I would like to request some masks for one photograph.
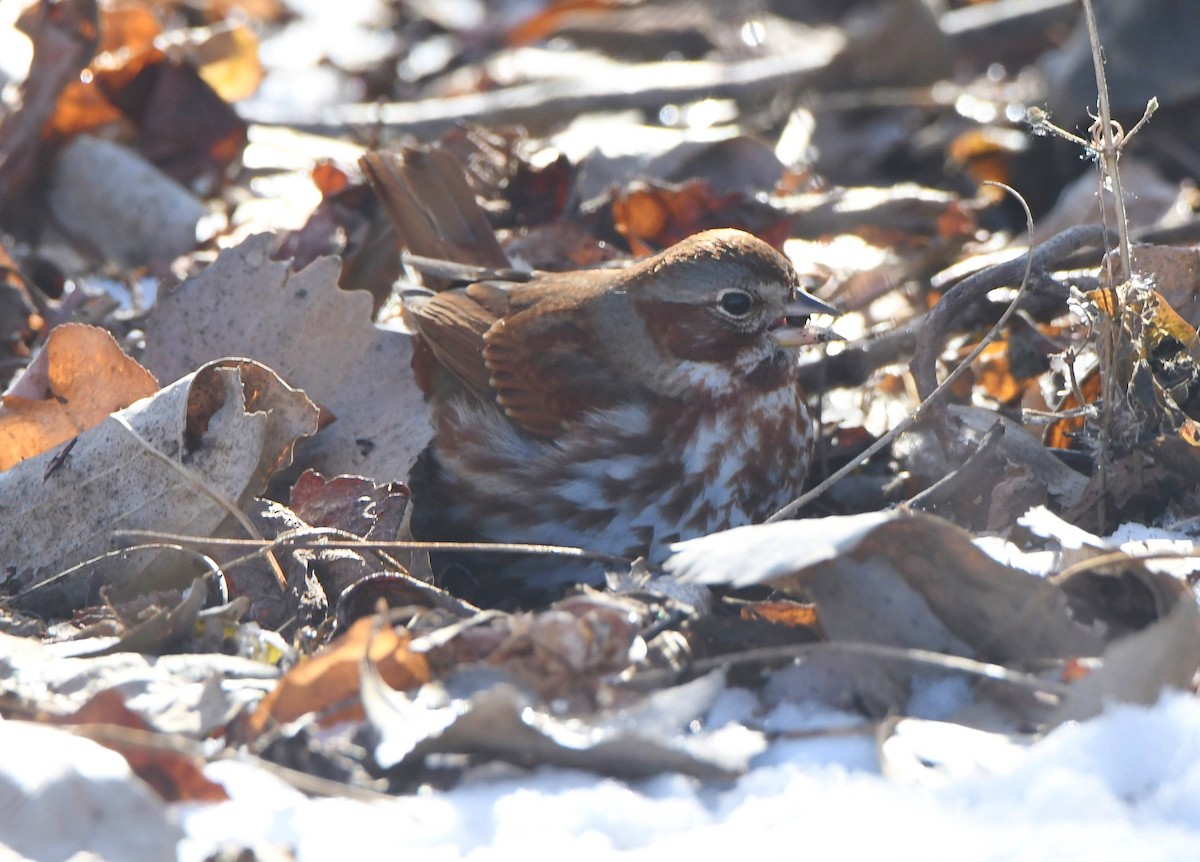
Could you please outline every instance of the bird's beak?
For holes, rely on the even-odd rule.
[[[809,325],[809,316],[813,314],[825,314],[836,316],[840,314],[838,310],[808,293],[798,289],[795,296],[785,305],[785,315],[772,330],[779,343],[784,347],[794,347],[843,339],[831,329]]]

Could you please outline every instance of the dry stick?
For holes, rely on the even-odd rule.
[[[281,535],[273,540],[231,539],[173,534],[141,530],[114,530],[114,538],[153,539],[187,544],[253,548],[259,553],[266,553],[273,549],[286,547],[322,549],[381,550],[415,550],[555,556],[623,566],[629,566],[634,562],[628,558],[578,547],[519,543],[336,540],[322,539],[324,527]]]
[[[815,34],[803,51],[736,61],[700,61],[643,63],[616,68],[601,76],[546,81],[503,88],[489,92],[407,102],[347,105],[332,113],[326,121],[315,124],[289,123],[309,131],[342,133],[347,126],[381,127],[392,133],[401,132],[421,138],[435,137],[466,122],[489,126],[518,124],[535,126],[590,112],[636,108],[649,109],[706,98],[770,99],[781,91],[796,91],[811,86],[845,49],[845,38],[830,29]]]
[[[1113,199],[1121,260],[1121,285],[1128,284],[1131,276],[1131,258],[1127,215],[1118,164],[1120,152],[1128,138],[1143,126],[1158,104],[1153,98],[1148,104],[1146,112],[1128,135],[1114,136],[1114,127],[1118,128],[1112,118],[1102,50],[1091,0],[1083,0],[1098,95],[1098,115],[1092,128],[1093,146],[1098,158],[1101,176],[1101,201],[1106,185]],[[1109,277],[1113,331],[1102,351],[1101,371],[1103,383],[1103,409],[1100,426],[1099,476],[1100,486],[1097,515],[1102,533],[1106,522],[1107,469],[1116,392],[1115,361],[1120,352],[1125,335],[1124,319],[1125,315],[1124,294],[1118,290],[1110,268]]]
[[[1121,254],[1122,284],[1129,281],[1130,264],[1127,219],[1118,165],[1118,152],[1113,137],[1112,118],[1102,52],[1091,0],[1083,0],[1085,19],[1088,31],[1098,94],[1098,128],[1092,135],[1100,143],[1097,152],[1101,173],[1101,216],[1105,215],[1107,209],[1103,206],[1104,178],[1108,178],[1114,202]],[[1101,364],[1103,399],[1099,441],[1099,476],[1100,490],[1097,509],[1099,532],[1103,533],[1106,520],[1107,467],[1115,390],[1115,361],[1123,334],[1124,299],[1115,288],[1109,260],[1109,271],[1110,306],[1113,310],[1112,323],[1114,330],[1106,339],[1101,355]]]
[[[691,676],[698,676],[711,671],[742,664],[763,664],[789,661],[818,653],[837,653],[874,656],[882,659],[915,664],[999,681],[1054,698],[1061,698],[1068,692],[1068,685],[1043,679],[1037,675],[1013,670],[1001,665],[929,650],[853,641],[833,641],[819,643],[793,644],[760,648],[699,659],[685,670]],[[642,689],[672,684],[678,681],[680,670],[652,670],[633,674],[621,683],[625,685]]]
[[[860,465],[890,444],[919,420],[929,405],[936,404],[939,396],[949,388],[999,334],[1019,305],[1029,284],[1035,258],[1035,249],[1024,255],[1024,271],[1019,290],[1001,316],[972,352],[901,422],[855,458],[815,487],[783,507],[767,519],[766,523],[778,522],[790,518],[805,505],[817,498]],[[1029,235],[1032,241],[1033,227],[1032,215],[1025,200],[1012,188],[1000,183],[988,183],[1006,190],[1016,198],[1025,210]],[[992,269],[1003,270],[1021,262],[1019,258]],[[982,281],[992,270],[986,270],[967,281]],[[1070,230],[1050,241],[1061,240]],[[950,292],[941,301],[946,302]]]
[[[219,578],[223,576],[221,568],[212,558],[193,548],[186,547],[187,543],[176,543],[168,540],[151,542],[114,550],[90,558],[44,579],[19,592],[12,597],[12,601],[17,602],[39,591],[69,578],[93,565],[112,558],[127,557],[134,552],[148,550],[158,551],[171,550],[197,558],[201,561],[211,574]]]
[[[926,511],[946,501],[970,483],[981,478],[981,471],[987,470],[996,452],[1000,440],[1004,434],[1005,427],[1002,421],[998,419],[986,433],[968,459],[958,468],[908,500],[907,504],[909,508]]]
[[[1101,225],[1080,225],[1063,231],[1029,251],[1026,255],[997,265],[968,277],[946,292],[935,307],[929,313],[920,333],[911,365],[911,369],[920,397],[927,400],[937,386],[936,361],[944,336],[967,309],[976,304],[992,290],[1014,283],[1028,269],[1043,270],[1085,247],[1102,246],[1108,234]]]
[[[1113,195],[1122,265],[1122,282],[1128,281],[1130,274],[1128,223],[1118,165],[1120,145],[1114,137],[1112,117],[1104,67],[1103,52],[1094,15],[1092,0],[1083,0],[1085,19],[1088,31],[1097,87],[1099,115],[1097,121],[1099,125],[1098,134],[1101,144],[1097,151],[1102,164],[1103,174],[1107,175]]]

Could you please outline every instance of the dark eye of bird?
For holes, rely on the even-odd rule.
[[[736,317],[744,316],[750,312],[753,303],[750,295],[741,291],[732,290],[721,295],[719,301],[721,308],[727,313]]]

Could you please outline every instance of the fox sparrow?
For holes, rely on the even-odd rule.
[[[821,331],[807,327],[808,315],[834,310],[799,289],[797,275],[782,254],[748,233],[724,228],[698,234],[628,268],[537,274],[525,283],[480,282],[406,300],[406,314],[419,339],[414,366],[431,400],[435,436],[411,476],[414,507],[413,535],[419,540],[557,543],[661,561],[671,542],[762,519],[797,495],[808,471],[813,439],[812,423],[789,348],[822,339]],[[518,584],[521,591],[554,591],[569,581],[596,580],[599,566],[587,572],[557,559],[487,555],[466,564],[477,583]],[[435,560],[435,570],[451,560]]]

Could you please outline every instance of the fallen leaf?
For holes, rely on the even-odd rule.
[[[96,734],[96,741],[124,756],[136,775],[148,784],[164,800],[170,802],[220,802],[229,798],[223,787],[205,777],[202,771],[204,760],[184,752],[166,748],[138,745],[135,737],[107,732]],[[124,698],[118,689],[112,688],[99,693],[72,714],[56,718],[54,724],[78,727],[82,735],[88,735],[86,725],[104,725],[106,732],[111,728],[123,728],[138,731],[151,731],[150,727],[140,715],[127,707]]]
[[[429,669],[425,656],[409,650],[409,635],[378,624],[378,617],[360,619],[322,651],[300,663],[286,674],[259,705],[249,722],[249,728],[256,736],[272,725],[290,722],[310,713],[321,713],[320,724],[328,726],[342,722],[363,720],[364,715],[360,699],[360,665],[367,658],[389,687],[406,690],[429,681]]]
[[[81,324],[63,324],[54,329],[22,377],[4,396],[0,410],[0,470],[7,470],[22,460],[45,452],[103,421],[109,415],[157,392],[158,384],[153,375],[126,354],[105,329]]]
[[[99,586],[110,585],[117,597],[158,588],[181,588],[190,584],[195,571],[176,553],[156,547],[97,559],[112,550],[114,529],[148,530],[209,536],[231,516],[231,512],[262,491],[270,477],[289,463],[295,440],[316,430],[316,409],[303,393],[286,386],[271,370],[248,360],[231,359],[213,363],[117,413],[80,435],[68,456],[50,472],[51,452],[33,457],[0,474],[0,547],[23,547],[22,557],[10,560],[8,585],[21,593],[13,602],[60,616],[94,599]]]
[[[162,378],[171,379],[208,360],[230,355],[249,356],[264,362],[337,418],[301,451],[302,462],[327,474],[360,474],[385,482],[406,479],[411,466],[432,435],[428,409],[410,371],[412,348],[410,335],[371,323],[372,298],[362,291],[342,291],[338,286],[339,260],[322,257],[299,272],[292,272],[288,262],[270,259],[271,236],[259,235],[221,254],[208,268],[163,295],[146,321],[145,365]]]
[[[363,700],[371,723],[381,735],[375,752],[377,761],[386,768],[434,752],[456,752],[488,755],[528,767],[549,764],[631,778],[674,772],[709,779],[728,779],[746,770],[750,758],[765,749],[763,735],[743,728],[732,728],[732,735],[719,730],[684,732],[705,713],[725,687],[724,672],[716,671],[685,684],[655,692],[637,704],[581,718],[564,718],[538,707],[530,695],[492,670],[463,672],[448,688],[431,683],[413,697],[389,688],[370,662],[363,662]]]
[[[816,605],[823,629],[831,641],[844,640],[929,650],[997,662],[1026,662],[1100,653],[1104,641],[1072,619],[1065,593],[1045,580],[997,562],[974,545],[967,533],[949,522],[929,515],[888,513],[813,519],[739,528],[675,545],[675,553],[664,566],[669,573],[686,580],[742,586],[765,583],[786,593],[810,598]]]

